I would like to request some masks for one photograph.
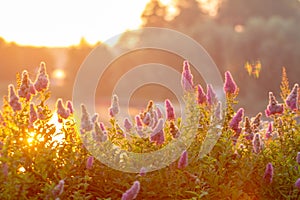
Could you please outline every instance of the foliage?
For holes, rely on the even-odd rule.
[[[0,132],[1,150],[0,165],[2,169],[0,176],[0,199],[9,199],[127,199],[131,196],[139,199],[299,199],[300,191],[294,184],[300,176],[300,172],[297,155],[300,150],[300,139],[299,110],[290,110],[288,106],[284,105],[284,112],[270,115],[265,121],[261,121],[261,113],[255,117],[243,116],[243,109],[235,110],[238,105],[237,96],[239,92],[229,72],[226,80],[226,103],[221,111],[224,121],[218,132],[213,132],[221,117],[216,114],[219,107],[216,99],[209,101],[197,101],[198,94],[193,91],[185,91],[187,116],[198,122],[196,134],[192,143],[176,161],[168,166],[159,170],[148,172],[141,169],[141,173],[127,173],[115,170],[106,166],[93,157],[85,148],[81,140],[84,132],[94,131],[95,142],[104,143],[109,140],[127,150],[134,152],[151,152],[163,147],[173,140],[177,140],[184,131],[189,129],[179,116],[175,116],[170,100],[166,101],[166,114],[161,116],[154,102],[150,101],[146,109],[137,116],[142,120],[135,123],[128,122],[125,126],[115,117],[118,113],[117,97],[114,97],[111,109],[113,113],[109,124],[105,125],[97,121],[97,117],[83,119],[92,124],[94,130],[81,122],[81,134],[77,130],[71,103],[64,106],[60,98],[55,109],[50,109],[47,101],[50,96],[50,92],[48,88],[30,93],[29,98],[23,98],[20,91],[24,87],[23,83],[28,83],[28,88],[34,84],[29,80],[25,78],[26,72],[17,81],[18,98],[13,98],[14,94],[11,90],[8,97],[4,97],[4,102],[0,118]],[[198,154],[202,147],[210,137],[218,138],[215,145],[208,154]],[[282,85],[282,97],[287,98],[290,91],[286,75],[284,70]],[[155,132],[164,138],[162,145],[158,137],[150,137]],[[158,128],[159,120],[163,120],[163,130]],[[21,104],[21,109],[15,109],[16,101]],[[201,98],[208,98],[210,93],[202,94]],[[234,87],[236,90],[229,90],[228,87]],[[187,67],[185,73],[191,73]],[[36,110],[36,119],[33,114]]]

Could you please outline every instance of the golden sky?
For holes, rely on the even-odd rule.
[[[9,42],[15,42],[21,45],[46,46],[52,47],[67,46],[78,44],[83,36],[89,43],[94,44],[99,41],[106,42],[104,41],[127,30],[137,29],[142,22],[140,17],[146,5],[151,0],[5,0],[1,0],[0,7],[0,36]],[[212,2],[217,1],[203,0],[198,0],[203,6],[213,6]],[[160,0],[164,5],[171,5],[172,0]]]
[[[5,0],[1,1],[0,14],[0,36],[9,42],[14,41],[22,45],[49,46],[67,46],[79,43],[81,37],[85,37],[88,42],[93,44],[99,41],[103,41],[128,29],[137,29],[141,23],[140,15],[149,0],[72,0],[74,1],[66,0]]]

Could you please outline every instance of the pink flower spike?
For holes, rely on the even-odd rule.
[[[140,190],[140,183],[139,181],[135,181],[131,187],[132,188],[128,189],[124,194],[123,192],[122,199],[120,200],[134,200],[137,196]]]
[[[155,127],[158,121],[158,116],[157,111],[153,111],[153,116],[151,122],[150,127],[153,128]]]
[[[99,124],[102,131],[106,131],[106,130],[105,126],[103,122],[99,122],[101,123]]]
[[[266,110],[265,109],[265,113],[267,117],[277,114],[279,114],[279,115],[283,113],[284,109],[282,104],[279,104],[272,92],[269,92],[269,103]]]
[[[187,152],[185,149],[182,153],[180,158],[178,162],[178,167],[179,169],[183,169],[187,167],[188,163],[188,157]]]
[[[128,133],[132,128],[132,124],[127,117],[126,119],[125,117],[124,124],[125,129]]]
[[[119,112],[119,100],[117,95],[113,95],[112,99],[111,106],[109,109],[109,113],[111,117],[115,117]]]
[[[229,125],[231,129],[232,129],[236,132],[240,130],[239,125],[243,118],[244,114],[244,109],[242,108],[240,108],[232,119]]]
[[[235,94],[237,91],[237,86],[235,82],[232,77],[231,73],[228,71],[226,71],[225,74],[224,92],[227,94]]]
[[[160,108],[158,106],[156,110],[157,112],[157,117],[159,118],[163,118],[163,114]]]
[[[61,117],[65,119],[67,119],[69,117],[70,113],[70,111],[66,109],[63,105],[62,99],[59,98],[57,101],[56,106],[57,110],[57,114]]]
[[[141,176],[145,176],[147,172],[146,168],[144,167],[143,166],[140,170],[139,176],[140,175]]]
[[[297,155],[296,160],[299,165],[300,165],[300,152],[298,152]]]
[[[34,103],[30,103],[29,119],[29,123],[32,125],[37,119],[38,118],[36,110],[34,106]]]
[[[81,131],[84,133],[88,131],[94,130],[93,129],[93,125],[91,121],[89,113],[88,113],[85,105],[83,103],[81,106],[82,113],[81,118]]]
[[[264,176],[264,180],[265,180],[267,184],[271,184],[273,180],[273,177],[274,171],[272,163],[268,163],[266,167],[265,173]]]
[[[59,196],[63,193],[64,185],[64,180],[60,180],[59,182],[52,191],[52,193],[55,198]]]
[[[174,108],[169,99],[167,99],[166,101],[165,99],[165,104],[166,112],[167,120],[175,120],[175,113]]]
[[[184,90],[184,91],[188,92],[192,92],[194,91],[193,76],[191,73],[190,68],[188,61],[184,61],[183,66],[182,78],[181,79],[181,84]]]
[[[209,106],[211,106],[217,103],[217,99],[215,91],[214,92],[213,88],[211,84],[208,84],[207,87],[207,102]]]
[[[9,103],[12,108],[15,111],[13,112],[20,111],[22,108],[22,106],[20,102],[19,103],[19,98],[16,94],[14,86],[11,83],[9,86]]]
[[[44,62],[41,62],[39,70],[39,73],[34,84],[35,88],[38,92],[45,90],[47,90],[49,86],[49,78],[46,72],[46,66]]]
[[[269,122],[268,127],[266,134],[266,139],[268,139],[272,137],[273,127],[272,122]]]
[[[262,150],[263,145],[262,142],[261,137],[259,133],[256,133],[254,136],[252,143],[253,145],[253,152],[257,154],[259,154]]]
[[[71,115],[72,114],[74,113],[74,110],[73,105],[71,101],[67,101],[66,103],[66,107],[67,107]]]
[[[300,179],[299,177],[295,183],[295,187],[299,190],[300,190]]]
[[[92,116],[91,120],[93,124],[94,123],[98,121],[98,117],[99,117],[98,113],[96,113]]]
[[[94,157],[93,156],[89,156],[87,159],[86,165],[86,169],[90,170],[91,169],[92,169],[94,161]]]
[[[142,121],[139,115],[136,115],[135,117],[136,125],[138,128],[142,128],[143,124],[142,125]]]
[[[202,89],[201,85],[198,84],[197,87],[197,100],[198,104],[203,104],[207,102],[207,97],[205,93],[204,92],[203,87]]]
[[[151,142],[155,142],[158,145],[160,145],[164,143],[165,139],[164,132],[163,127],[164,129],[164,121],[163,119],[159,119],[159,120],[156,126],[153,130],[152,134],[150,136],[150,140]]]
[[[22,74],[22,76],[20,88],[18,91],[18,93],[19,97],[24,98],[27,100],[25,101],[29,101],[31,97],[31,94],[35,94],[36,92],[34,87],[33,84],[30,79],[27,71],[25,69]]]
[[[149,126],[151,122],[151,116],[149,112],[148,111],[145,115],[145,117],[143,119],[143,123],[147,126]]]
[[[100,123],[96,122],[94,124],[94,132],[93,130],[92,135],[94,139],[97,143],[99,143],[107,141],[108,138],[107,133],[107,132],[103,126],[102,123],[98,124]]]
[[[298,84],[295,84],[291,92],[287,98],[286,98],[285,102],[288,107],[293,111],[299,110],[298,109],[298,88],[299,88]]]

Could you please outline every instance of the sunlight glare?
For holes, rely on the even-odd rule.
[[[56,112],[54,112],[52,117],[49,121],[48,123],[50,124],[54,124],[56,128],[55,136],[51,139],[54,141],[58,141],[56,142],[60,143],[64,140],[64,136],[63,132],[62,134],[60,130],[62,129],[62,123],[59,123],[58,120],[58,116]]]
[[[1,5],[2,9],[0,13],[0,21],[1,27],[0,32],[0,36],[9,42],[13,41],[19,44],[26,45],[57,47],[68,46],[78,44],[83,36],[89,44],[95,44],[100,41],[104,41],[127,30],[139,28],[142,22],[140,16],[146,4],[150,0],[134,0],[130,1],[117,0],[103,1],[93,0],[84,2],[65,0],[66,1],[52,0],[41,1],[35,0],[20,1],[14,0],[3,1]],[[16,13],[21,17],[16,17]]]
[[[22,173],[23,173],[27,170],[22,166],[18,168],[18,171]]]
[[[52,74],[55,79],[57,79],[61,80],[65,78],[66,76],[65,72],[63,71],[65,70],[59,69],[55,69]]]

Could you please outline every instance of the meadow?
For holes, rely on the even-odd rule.
[[[255,116],[246,116],[244,108],[240,107],[237,100],[239,89],[229,71],[224,73],[224,91],[226,95],[226,104],[222,104],[217,98],[211,84],[201,85],[194,83],[188,62],[184,61],[181,84],[184,94],[186,121],[175,114],[172,102],[166,98],[164,110],[156,107],[151,98],[143,111],[131,119],[126,118],[121,120],[117,117],[120,109],[117,96],[113,96],[111,107],[107,109],[111,117],[108,123],[99,122],[97,114],[87,112],[86,105],[82,105],[80,111],[75,111],[71,101],[57,99],[55,109],[51,109],[48,101],[51,95],[49,78],[45,63],[41,63],[37,77],[30,77],[26,70],[17,75],[16,84],[8,84],[8,93],[3,98],[3,105],[0,114],[0,199],[95,199],[99,200],[120,199],[184,199],[188,200],[207,199],[255,200],[260,199],[300,199],[300,161],[299,88],[298,84],[290,85],[284,68],[283,67],[279,94],[268,91],[269,104]],[[112,143],[129,152],[142,153],[154,152],[175,141],[185,140],[187,138],[193,139],[191,143],[183,143],[184,147],[179,157],[165,167],[154,170],[156,163],[151,166],[143,166],[137,173],[126,172],[126,166],[121,170],[114,169],[100,162],[96,155],[86,148],[87,143],[95,148],[105,148]],[[107,160],[121,165],[125,162],[126,156],[105,154]],[[209,138],[214,138],[216,143],[205,143]],[[161,156],[161,162],[165,162],[166,157]],[[75,113],[80,113],[79,120]]]

